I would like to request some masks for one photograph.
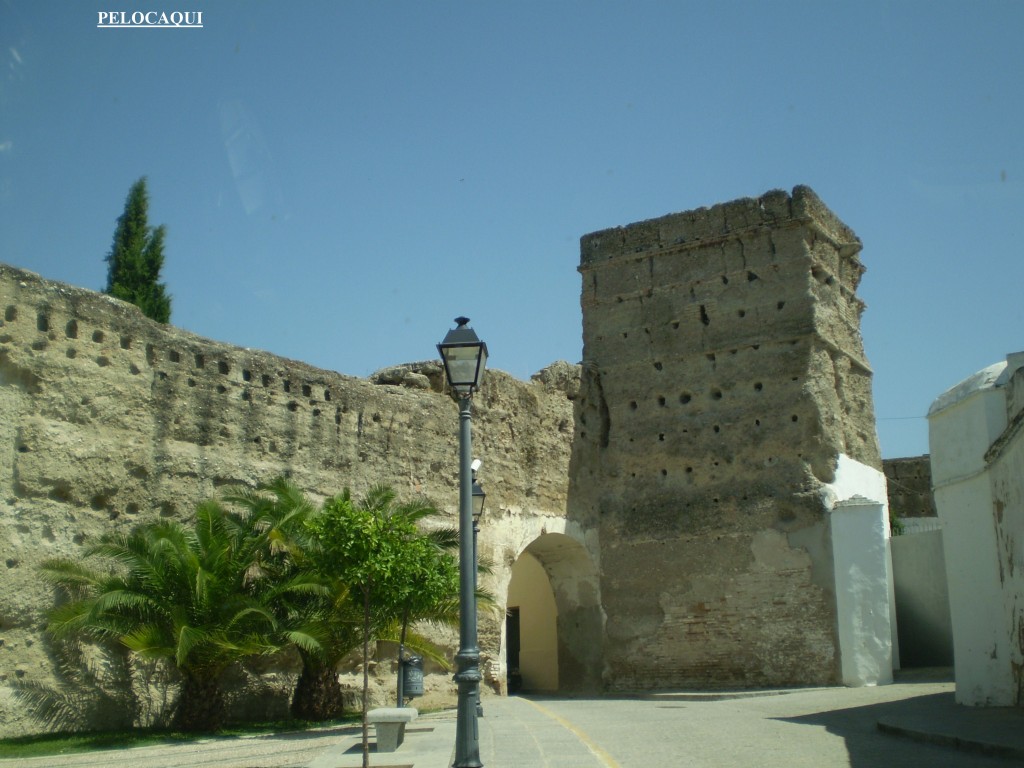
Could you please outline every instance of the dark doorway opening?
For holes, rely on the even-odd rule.
[[[506,663],[508,686],[508,694],[518,693],[522,687],[522,675],[520,669],[520,650],[521,646],[520,623],[520,608],[516,606],[507,608],[506,621]]]

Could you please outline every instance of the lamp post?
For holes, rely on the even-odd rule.
[[[473,533],[473,515],[471,449],[471,398],[481,381],[487,358],[487,347],[468,326],[469,318],[457,317],[457,328],[449,331],[437,347],[442,359],[447,379],[459,406],[460,427],[459,432],[459,523],[460,541],[459,554],[460,576],[460,647],[456,656],[457,670],[454,678],[458,684],[458,700],[455,757],[452,768],[482,768],[479,753],[479,737],[476,704],[474,694],[481,679],[477,638]]]
[[[473,506],[473,564],[474,586],[474,602],[478,584],[479,561],[478,552],[478,544],[479,524],[482,517],[486,493],[476,479],[476,471],[480,463],[477,459],[473,464],[472,496]],[[475,684],[475,705],[477,717],[483,717],[480,681]]]

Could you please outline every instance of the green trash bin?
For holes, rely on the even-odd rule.
[[[407,698],[420,697],[424,695],[424,682],[423,661],[422,657],[412,655],[402,660],[403,690],[403,696]]]

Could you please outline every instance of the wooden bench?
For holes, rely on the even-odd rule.
[[[418,709],[411,707],[394,707],[390,708],[378,708],[371,710],[367,713],[368,722],[375,726],[377,752],[393,752],[403,743],[406,724],[415,720],[418,716]]]

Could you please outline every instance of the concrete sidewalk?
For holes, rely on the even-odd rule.
[[[950,691],[898,702],[879,714],[877,725],[882,732],[911,739],[923,743],[934,744],[971,753],[995,756],[1014,760],[1016,765],[1024,765],[1024,708],[974,708],[955,704],[954,693]]]

